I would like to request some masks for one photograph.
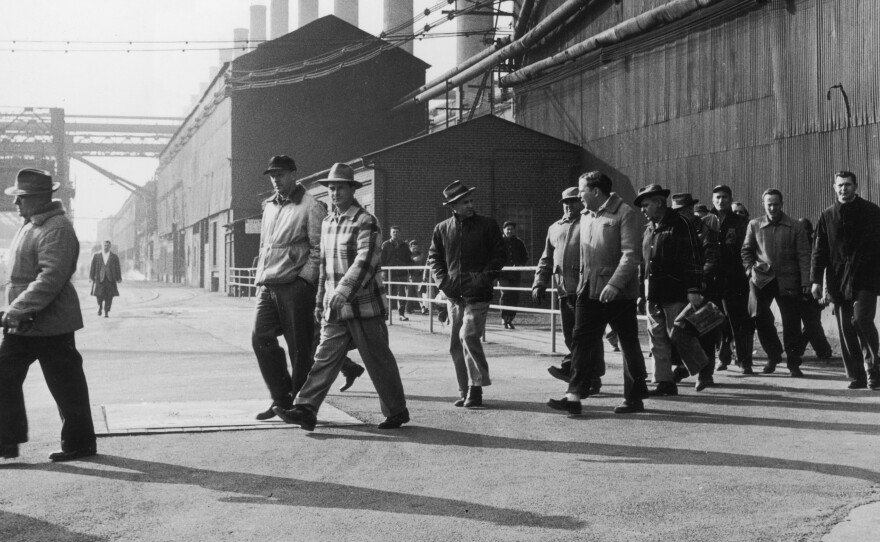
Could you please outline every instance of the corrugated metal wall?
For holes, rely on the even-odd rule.
[[[699,25],[687,20],[658,39],[655,34],[581,60],[582,68],[568,66],[569,76],[550,75],[517,89],[517,123],[583,145],[616,179],[630,181],[636,188],[657,181],[676,191],[690,191],[706,202],[714,184],[729,183],[754,215],[760,212],[760,195],[766,187],[776,186],[786,194],[786,210],[793,216],[814,217],[834,199],[830,187],[832,172],[850,168],[859,176],[862,195],[877,202],[880,198],[875,182],[880,179],[880,101],[880,3],[876,0],[791,0],[748,4],[731,0],[728,4],[744,6],[737,14]],[[631,0],[619,3],[599,2],[600,10],[590,14],[578,32],[566,32],[566,42],[549,44],[526,59],[532,61],[570,46],[624,20],[666,3],[661,0]],[[841,83],[851,105],[849,118],[841,90],[828,88]],[[562,2],[551,0],[545,14]]]

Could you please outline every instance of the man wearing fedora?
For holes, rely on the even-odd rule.
[[[606,175],[598,171],[584,173],[579,179],[579,195],[585,206],[580,223],[580,275],[572,341],[573,345],[571,375],[566,394],[562,399],[550,399],[547,404],[551,408],[577,415],[582,412],[581,397],[585,385],[604,374],[604,360],[595,353],[602,350],[602,338],[607,324],[616,332],[622,353],[624,377],[624,403],[615,409],[615,413],[624,414],[644,411],[643,400],[648,397],[645,363],[639,339],[637,312],[637,300],[639,296],[638,272],[640,260],[639,241],[642,222],[637,212],[612,191],[612,180]]]
[[[9,249],[10,270],[6,292],[7,305],[0,320],[4,329],[0,345],[0,456],[7,459],[17,457],[20,443],[28,441],[28,425],[22,388],[29,366],[37,359],[62,418],[61,451],[49,455],[51,461],[68,461],[97,454],[96,442],[82,357],[76,348],[74,333],[83,326],[78,296],[70,280],[77,269],[80,243],[60,201],[52,199],[52,193],[60,187],[45,170],[26,168],[18,172],[14,186],[5,190],[5,194],[13,196],[23,222]]]
[[[528,253],[524,243],[516,234],[516,223],[509,220],[504,222],[502,229],[505,248],[507,256],[505,266],[507,267],[526,266],[528,261]],[[522,272],[518,271],[502,271],[497,284],[503,288],[520,288]],[[499,297],[499,305],[518,307],[520,295],[519,290],[507,290],[501,289]],[[505,329],[516,329],[513,322],[517,314],[517,310],[505,309],[501,311],[502,321]]]
[[[674,346],[690,375],[699,375],[695,390],[700,391],[711,385],[711,377],[706,377],[702,371],[708,364],[708,359],[695,335],[675,329],[675,320],[689,304],[698,309],[703,303],[703,250],[691,217],[687,218],[666,206],[670,191],[657,184],[652,184],[640,190],[634,202],[649,221],[642,239],[642,266],[647,304],[648,330],[654,362],[654,379],[657,385],[651,395],[670,396],[678,394],[672,370],[672,351]]]
[[[390,238],[381,244],[381,264],[383,268],[387,266],[413,266],[412,255],[408,243],[400,237],[400,228],[392,225],[389,229]],[[391,295],[408,297],[408,286],[404,284],[391,284]],[[406,311],[408,300],[396,300],[399,321],[408,321]],[[389,278],[389,282],[404,282],[408,281],[410,271],[399,271]]]
[[[476,214],[474,208],[473,188],[469,188],[457,179],[445,187],[443,193],[445,200],[443,204],[452,210],[453,216],[434,227],[428,260],[434,282],[447,298],[448,313],[451,325],[450,350],[457,378],[459,397],[454,403],[454,407],[482,407],[482,388],[491,384],[488,365],[481,343],[493,290],[493,283],[498,278],[507,256],[500,228],[494,219]]]
[[[385,317],[388,309],[381,274],[381,230],[377,219],[359,205],[353,193],[363,185],[354,179],[354,170],[345,163],[336,163],[330,169],[327,178],[317,181],[327,188],[334,209],[322,222],[319,261],[320,272],[314,317],[322,323],[320,341],[315,353],[314,364],[291,409],[276,406],[272,408],[285,422],[299,425],[307,431],[313,430],[317,421],[317,413],[334,381],[340,372],[350,343],[354,343],[360,354],[379,397],[380,407],[386,419],[378,425],[378,429],[393,429],[411,421],[396,360],[389,347]]]
[[[560,367],[551,366],[547,371],[554,377],[567,382],[570,381],[572,341],[580,266],[580,223],[583,204],[578,195],[578,187],[571,187],[562,192],[563,217],[549,227],[543,253],[538,263],[532,288],[532,297],[534,302],[539,305],[543,303],[547,288],[552,286],[552,280],[555,276],[565,345],[569,350]],[[601,378],[593,379],[581,395],[597,394],[601,386]],[[602,375],[604,375],[604,352],[601,348],[594,354],[602,358]]]
[[[121,267],[118,256],[111,251],[111,241],[105,239],[102,251],[94,254],[90,265],[89,277],[92,284],[92,295],[97,298],[98,306],[98,315],[102,316],[102,310],[105,318],[109,316],[113,298],[119,295],[117,283],[122,281]]]

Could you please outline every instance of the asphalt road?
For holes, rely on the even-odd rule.
[[[718,387],[698,393],[683,384],[680,397],[650,400],[645,414],[622,416],[611,413],[621,399],[620,354],[606,353],[609,364],[602,395],[586,399],[583,417],[568,417],[543,406],[548,398],[561,396],[565,387],[545,372],[559,356],[549,354],[544,335],[526,325],[506,336],[494,323],[486,347],[495,384],[485,390],[486,409],[466,410],[452,407],[456,386],[444,335],[424,332],[424,317],[414,317],[411,323],[391,326],[391,343],[401,369],[413,423],[397,431],[378,431],[374,425],[382,419],[374,391],[366,375],[347,393],[332,392],[327,401],[369,425],[304,432],[298,429],[101,437],[98,457],[64,464],[51,464],[45,457],[58,447],[59,417],[36,364],[25,385],[32,441],[23,446],[20,460],[0,463],[0,541],[171,541],[382,540],[819,541],[856,506],[879,500],[880,392],[846,390],[841,364],[805,360],[806,379],[790,379],[784,369],[771,376],[748,377],[729,372],[717,376]],[[87,327],[77,334],[94,404],[240,400],[267,397],[249,344],[252,301],[154,283],[123,283],[110,318],[96,316],[93,298],[82,297]]]

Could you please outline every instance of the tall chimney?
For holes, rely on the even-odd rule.
[[[267,11],[265,5],[255,5],[250,5],[250,44],[251,48],[256,48],[258,45],[266,40],[266,17]]]
[[[413,0],[383,0],[383,30],[387,31],[404,23],[412,20],[414,15],[413,6]],[[397,35],[391,38],[395,41],[405,35],[411,35],[413,32],[412,22],[408,26],[393,33]],[[399,48],[413,55],[413,42],[411,39]]]
[[[248,43],[248,29],[244,28],[235,28],[233,31],[233,43],[232,60],[245,53]]]
[[[219,50],[219,61],[221,65],[231,61],[233,56],[233,52],[231,49],[225,48]]]
[[[457,39],[456,56],[456,63],[461,64],[466,60],[483,51],[488,45],[483,41],[486,37],[493,38],[494,19],[490,16],[484,15],[474,15],[466,14],[455,18],[459,35]],[[460,107],[470,107],[477,90],[471,86],[479,83],[480,78],[476,78],[462,85],[463,91],[460,97]],[[463,9],[473,4],[462,0],[456,0],[456,9]]]
[[[357,27],[359,23],[359,9],[358,0],[334,0],[333,7],[333,12],[335,16]]]
[[[319,17],[318,0],[299,0],[298,27],[302,27],[317,19]]]
[[[270,39],[275,39],[288,33],[289,25],[289,0],[271,0],[270,7]]]

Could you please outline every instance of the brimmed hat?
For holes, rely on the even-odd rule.
[[[707,205],[703,204],[696,204],[694,207],[694,212],[709,212]]]
[[[564,190],[562,194],[561,198],[559,202],[562,203],[566,202],[568,200],[580,200],[579,193],[579,187],[571,187]]]
[[[661,196],[666,199],[670,195],[670,190],[661,188],[663,187],[658,184],[652,184],[641,189],[634,201],[634,206],[639,207],[645,198],[653,196]]]
[[[477,188],[468,188],[460,180],[455,180],[444,188],[443,193],[445,200],[442,205],[447,205],[454,202],[464,196],[475,190]]]
[[[293,159],[286,155],[276,155],[271,158],[268,167],[264,172],[264,174],[268,174],[273,171],[278,171],[282,170],[293,171],[297,170],[295,162]]]
[[[725,192],[729,195],[728,196],[732,197],[732,191],[730,187],[726,185],[718,185],[713,188],[712,192],[713,194],[719,192]]]
[[[24,168],[17,172],[15,183],[12,187],[5,189],[5,194],[13,196],[26,195],[49,194],[55,191],[60,187],[60,183],[52,182],[52,177],[47,171],[33,168]]]
[[[677,209],[689,206],[694,205],[700,200],[694,199],[690,193],[679,193],[672,195],[672,209]]]
[[[321,179],[316,182],[326,187],[330,182],[346,182],[350,184],[355,188],[361,188],[363,184],[354,180],[354,171],[352,167],[344,163],[335,163],[329,170],[327,178]]]
[[[502,228],[503,229],[507,228],[509,226],[516,228],[516,223],[512,221],[508,220],[503,223]]]

